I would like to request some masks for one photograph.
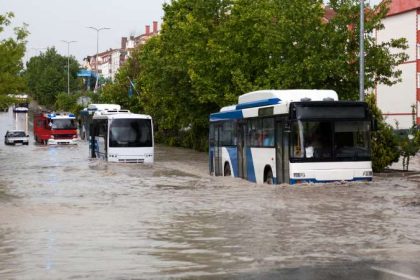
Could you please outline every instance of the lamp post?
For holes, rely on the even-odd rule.
[[[67,43],[67,56],[68,60],[67,67],[67,81],[68,91],[68,95],[70,95],[70,80],[69,76],[70,78],[69,71],[70,73],[69,64],[69,48],[70,44],[75,42],[77,41],[69,41],[63,40],[61,41]]]
[[[46,47],[44,48],[38,48],[32,47],[31,49],[37,51],[39,51],[39,54],[43,53],[42,52],[42,50],[48,49]]]
[[[360,101],[364,101],[364,0],[360,0],[360,41],[359,45],[360,50],[359,59],[359,95]]]
[[[98,59],[99,41],[99,32],[102,30],[108,30],[112,28],[105,27],[101,27],[99,28],[90,26],[86,28],[89,28],[95,30],[97,33],[97,43],[96,50],[95,65],[96,79],[94,91],[96,91],[98,86],[98,80],[99,76],[98,67]]]

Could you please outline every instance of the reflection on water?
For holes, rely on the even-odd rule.
[[[412,252],[420,252],[419,187],[416,181],[379,179],[372,183],[289,186],[256,185],[239,179],[207,176],[207,154],[160,146],[156,148],[156,161],[153,166],[132,164],[111,164],[98,160],[88,159],[88,145],[83,142],[76,146],[43,146],[32,143],[28,146],[7,147],[0,143],[0,279],[129,279],[221,276],[269,271],[273,269],[346,261],[381,260],[412,258]],[[12,126],[6,113],[0,113],[0,134]]]

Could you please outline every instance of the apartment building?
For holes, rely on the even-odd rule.
[[[392,0],[388,14],[383,20],[384,29],[377,32],[376,37],[378,43],[391,40],[393,38],[406,38],[408,42],[408,48],[405,52],[409,55],[409,60],[397,67],[402,71],[402,82],[391,86],[379,84],[376,89],[377,105],[381,110],[387,122],[395,128],[406,129],[411,127],[414,119],[417,125],[420,125],[420,23],[420,0]],[[414,116],[412,110],[413,105],[415,109]]]
[[[147,42],[147,40],[156,35],[159,34],[158,26],[158,22],[157,21],[153,21],[152,30],[150,26],[151,25],[146,25],[145,28],[145,33],[142,34],[138,36],[122,37],[122,48],[124,44],[124,49],[126,53],[125,59],[127,59],[131,54],[134,48]]]
[[[93,56],[89,56],[84,59],[84,68],[95,72],[97,71],[101,77],[102,77],[106,80],[114,80],[116,74],[121,66],[130,56],[134,48],[135,48],[139,45],[143,44],[150,38],[158,34],[158,22],[154,21],[151,29],[150,25],[145,25],[145,33],[138,36],[122,37],[121,40],[121,45],[119,48],[113,49],[112,48],[94,55]]]

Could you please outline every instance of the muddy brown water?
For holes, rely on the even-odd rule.
[[[378,177],[371,183],[339,183],[320,185],[309,184],[297,186],[281,185],[273,186],[253,184],[240,179],[208,176],[207,154],[184,149],[156,146],[155,165],[114,164],[88,159],[88,147],[85,141],[76,146],[43,146],[34,144],[32,132],[30,146],[5,146],[0,142],[0,279],[145,279],[213,277],[269,271],[275,269],[342,262],[420,260],[420,182],[408,178]],[[0,113],[0,136],[15,125],[13,113]]]

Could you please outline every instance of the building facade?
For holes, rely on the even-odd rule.
[[[152,31],[149,24],[145,26],[145,33],[138,36],[122,37],[121,40],[121,44],[120,48],[114,49],[110,49],[94,55],[86,57],[84,60],[84,68],[92,71],[99,74],[99,76],[107,80],[114,80],[116,74],[121,66],[130,56],[133,50],[138,46],[145,43],[148,39],[158,34],[158,22],[154,20],[153,25]]]
[[[420,0],[392,0],[388,14],[383,20],[384,29],[377,32],[376,37],[378,43],[388,41],[394,38],[406,38],[408,43],[408,49],[404,51],[408,54],[409,58],[406,62],[397,67],[402,73],[401,77],[402,81],[394,85],[390,86],[379,84],[376,88],[377,105],[381,110],[387,123],[391,125],[395,128],[404,129],[410,128],[413,124],[413,118],[417,125],[420,125],[420,116],[419,112],[420,106]],[[413,107],[414,105],[415,111],[413,116]]]
[[[145,33],[142,34],[138,36],[122,37],[122,48],[123,48],[125,52],[125,56],[124,60],[131,56],[132,51],[137,47],[140,45],[144,44],[152,37],[158,34],[159,34],[158,26],[158,22],[157,21],[153,21],[152,29],[151,30],[150,25],[146,25],[145,28]]]

